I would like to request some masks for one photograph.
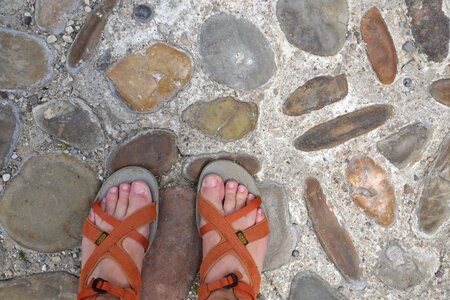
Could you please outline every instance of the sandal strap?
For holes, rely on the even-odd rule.
[[[132,300],[136,299],[137,295],[132,289],[128,288],[122,288],[107,281],[101,278],[93,278],[90,282],[87,288],[78,294],[79,299],[85,299],[94,297],[100,294],[109,294],[120,298],[124,300]]]

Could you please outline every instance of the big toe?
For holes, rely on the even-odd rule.
[[[224,183],[221,177],[215,174],[210,174],[205,176],[202,183],[200,192],[205,199],[213,204],[219,211],[223,212],[224,188]]]
[[[135,212],[146,205],[152,202],[151,194],[150,189],[146,183],[142,181],[136,181],[132,183],[129,196],[129,203],[127,212],[127,216]]]

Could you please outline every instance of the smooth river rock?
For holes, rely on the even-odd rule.
[[[99,183],[94,172],[75,158],[67,155],[49,155],[34,156],[24,163],[19,174],[14,177],[12,181],[7,187],[0,203],[0,218],[9,236],[22,246],[26,248],[42,252],[54,252],[72,248],[80,245],[82,223],[87,216],[91,202],[93,201],[99,187]]]
[[[233,161],[239,164],[245,168],[250,174],[254,175],[261,169],[261,165],[257,158],[253,156],[243,153],[238,153],[218,152],[220,153],[204,154],[196,156],[191,156],[186,159],[183,163],[182,174],[184,178],[192,182],[197,182],[200,176],[202,169],[209,163],[215,160],[228,160]]]
[[[335,76],[319,76],[307,81],[306,83],[295,90],[285,101],[282,108],[284,114],[291,116],[297,116],[319,109],[343,99],[348,93],[348,85],[345,73]]]
[[[145,54],[134,53],[127,56],[122,59],[109,69],[106,74],[112,81],[117,91],[127,105],[137,112],[151,112],[157,110],[163,105],[174,97],[189,81],[191,77],[192,67],[191,59],[184,53],[179,50],[165,44],[158,43],[146,49]]]
[[[354,203],[364,210],[365,214],[370,218],[374,218],[376,223],[385,227],[389,226],[394,222],[396,209],[395,196],[395,190],[388,180],[385,171],[368,156],[357,156],[349,161],[346,172],[347,180],[351,186],[351,196]]]
[[[161,199],[159,211],[159,221],[157,235],[149,251],[144,260],[142,278],[142,299],[163,300],[176,299],[184,299],[189,291],[198,272],[201,260],[201,241],[196,224],[195,206],[196,204],[196,191],[190,187],[184,186],[176,186],[161,190]]]
[[[258,106],[254,103],[236,100],[232,97],[224,97],[208,102],[197,102],[188,107],[183,113],[183,120],[192,127],[199,130],[210,137],[228,141],[238,140],[256,128],[259,113]]]
[[[43,30],[51,33],[57,35],[63,32],[66,23],[69,19],[70,15],[73,11],[79,7],[81,0],[61,0],[57,1],[53,0],[36,0],[35,9],[35,16],[36,24]]]
[[[361,34],[366,45],[368,57],[373,69],[381,83],[386,84],[391,84],[395,79],[397,72],[397,67],[398,59],[395,47],[387,26],[378,8],[376,7],[371,7],[363,16],[361,20]]]
[[[119,0],[104,0],[100,3],[99,3],[87,18],[83,26],[77,35],[67,54],[66,65],[68,71],[72,73],[76,72],[92,58],[96,52],[98,46],[101,39],[104,28],[108,19]]]
[[[442,9],[443,0],[405,0],[408,11],[408,15],[411,17],[412,33],[414,37],[416,45],[418,46],[419,52],[424,53],[428,58],[428,60],[435,62],[441,62],[448,56],[449,48],[450,29],[449,24],[449,20]]]
[[[6,100],[0,99],[0,170],[7,166],[9,160],[17,141],[22,125],[20,112],[17,106],[13,102]]]
[[[290,291],[289,300],[342,300],[347,299],[339,293],[337,289],[333,288],[330,284],[313,272],[309,271],[304,271],[297,273],[292,282]]]
[[[447,134],[439,149],[435,159],[427,174],[419,201],[419,205],[416,212],[418,219],[418,226],[421,231],[429,235],[436,233],[441,226],[449,219],[450,215],[449,199],[450,191],[450,134]]]
[[[26,90],[41,86],[51,79],[53,71],[52,65],[53,61],[53,56],[51,51],[44,40],[36,35],[14,30],[4,28],[0,28],[0,90]]]
[[[393,114],[393,106],[382,104],[375,104],[340,116],[331,120],[315,126],[307,131],[294,141],[294,145],[298,150],[305,151],[313,151],[330,148],[343,143],[373,130],[384,124]]]
[[[267,252],[265,257],[264,270],[270,270],[277,269],[289,262],[293,250],[294,250],[297,243],[297,236],[296,231],[291,222],[288,205],[289,199],[285,190],[282,185],[272,182],[266,182],[259,185],[260,190],[264,206],[264,211],[269,221],[270,227],[270,232]]]
[[[50,272],[48,273],[44,273],[31,275],[24,277],[19,277],[7,280],[0,281],[0,299],[17,300],[34,299],[57,300],[72,300],[76,298],[78,290],[78,278],[75,276],[66,272]]]
[[[445,78],[447,79],[441,79],[436,81],[432,83],[430,89],[430,93],[435,100],[449,107],[450,107],[450,78]]]
[[[305,193],[305,200],[309,216],[318,239],[329,258],[347,281],[356,289],[360,289],[364,288],[364,284],[361,280],[362,276],[360,266],[360,260],[353,243],[346,229],[341,224],[334,213],[331,207],[327,204],[326,199],[319,182],[315,177],[308,177],[305,181],[306,186]]]
[[[417,162],[422,158],[422,154],[427,144],[432,131],[430,122],[422,122],[418,121],[402,128],[397,132],[376,143],[378,151],[382,154],[395,166],[400,169],[410,166]]]
[[[90,108],[83,100],[76,98],[63,98],[51,101],[35,107],[33,110],[33,115],[40,128],[46,132],[74,147],[85,150],[90,150],[99,146],[103,140],[103,134],[98,117],[94,114]]]
[[[144,167],[149,170],[155,175],[161,175],[168,171],[177,160],[177,155],[176,136],[172,131],[163,129],[156,129],[141,133],[124,142],[111,152],[107,159],[106,166],[107,170],[111,173],[123,167],[132,165]]]
[[[278,0],[276,14],[282,30],[289,42],[300,49],[316,55],[325,56],[331,56],[337,54],[343,47],[347,30],[349,15],[348,5],[346,0]]]
[[[276,73],[276,66],[274,58],[274,54],[267,39],[255,25],[244,19],[239,19],[234,16],[226,14],[218,14],[208,18],[202,25],[199,40],[199,49],[204,69],[213,80],[230,87],[239,90],[250,90],[258,88],[269,80]]]

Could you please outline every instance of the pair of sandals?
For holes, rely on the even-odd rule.
[[[133,260],[123,248],[122,243],[126,237],[132,238],[141,244],[146,252],[155,238],[158,220],[159,197],[157,181],[151,172],[139,167],[127,167],[117,171],[108,178],[101,188],[92,206],[92,211],[114,228],[109,232],[103,232],[87,218],[84,223],[82,232],[84,236],[95,242],[97,246],[81,270],[79,291],[77,299],[93,299],[102,294],[109,294],[125,300],[131,300],[140,299],[141,287],[141,275]],[[237,164],[230,161],[220,160],[208,164],[203,170],[200,176],[197,194],[197,211],[196,215],[197,223],[201,237],[212,230],[218,232],[221,239],[203,259],[200,269],[200,286],[198,292],[199,300],[207,299],[212,292],[219,289],[233,289],[234,295],[239,299],[245,300],[256,299],[260,286],[260,272],[245,245],[265,237],[270,233],[267,218],[243,231],[236,231],[231,224],[237,220],[260,207],[262,202],[256,183],[251,175],[243,168]],[[256,199],[231,215],[225,216],[200,194],[201,185],[205,176],[213,173],[221,176],[224,182],[232,179],[246,186],[250,193],[255,195]],[[139,180],[143,181],[150,187],[153,202],[140,209],[125,219],[120,221],[109,215],[101,209],[99,199],[103,199],[110,188],[119,185],[123,182],[132,182]],[[130,284],[129,288],[122,288],[100,278],[94,278],[88,280],[99,262],[106,257],[112,258],[120,265]],[[231,273],[214,282],[205,283],[205,279],[212,267],[223,257],[229,254],[235,256],[241,263],[249,277],[250,283],[242,282],[243,275],[239,272]],[[152,222],[148,238],[143,236],[135,229]],[[200,228],[200,214],[208,223]]]

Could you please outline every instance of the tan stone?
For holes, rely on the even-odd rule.
[[[449,107],[450,107],[450,78],[446,78],[448,79],[441,79],[434,82],[432,84],[430,88],[430,92],[433,98],[437,101]]]
[[[36,24],[42,29],[56,35],[62,32],[65,24],[68,18],[68,14],[79,6],[80,0],[36,0]]]
[[[225,140],[238,140],[250,132],[255,129],[258,117],[258,108],[256,104],[236,100],[232,97],[223,97],[210,102],[198,102],[193,104],[183,112],[183,119],[191,126],[201,131],[205,134],[214,138]]]
[[[158,43],[148,48],[145,54],[130,54],[121,60],[107,71],[107,75],[112,81],[118,92],[124,101],[133,109],[140,112],[146,112],[155,111],[168,101],[188,83],[191,77],[192,68],[190,58],[182,52],[174,48],[167,45]]]
[[[368,156],[367,156],[353,158],[349,163],[346,172],[347,180],[351,186],[351,196],[356,205],[362,208],[367,216],[375,219],[376,223],[386,227],[394,223],[396,206],[395,201],[395,192],[393,187],[387,179],[385,171]]]

